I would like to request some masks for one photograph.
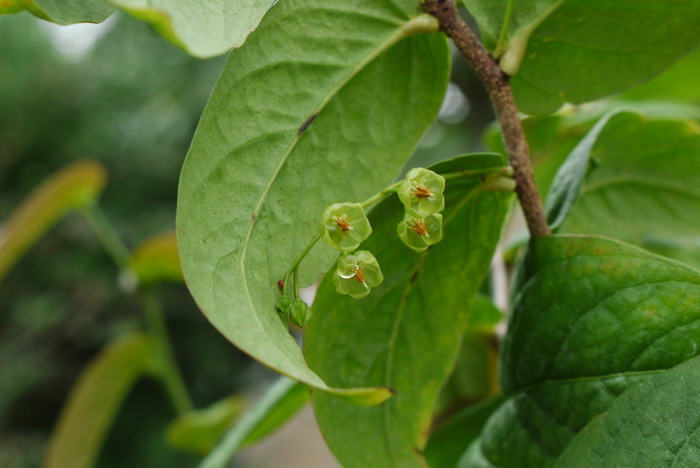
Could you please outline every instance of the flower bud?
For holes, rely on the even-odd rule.
[[[283,313],[287,313],[287,308],[291,305],[292,301],[292,298],[286,294],[279,296],[277,299],[276,307],[279,312]]]
[[[357,299],[362,298],[368,295],[372,287],[378,286],[383,280],[383,275],[376,259],[369,251],[357,251],[352,254],[344,255],[338,261],[334,282],[337,292],[341,294],[346,294]]]
[[[406,213],[403,221],[398,224],[397,229],[397,233],[402,242],[412,249],[417,252],[421,252],[442,240],[443,235],[442,230],[442,214],[435,214],[425,217],[416,217],[410,214]]]
[[[418,216],[424,217],[443,211],[445,203],[443,194],[445,187],[445,179],[441,176],[432,171],[422,168],[413,168],[407,174],[397,193],[407,212]]]
[[[322,225],[320,229],[320,236],[327,244],[336,249],[345,252],[350,252],[354,250],[371,234],[372,230],[369,221],[366,216],[362,205],[358,203],[338,203],[328,206],[324,211]]]
[[[295,298],[287,308],[287,312],[289,317],[293,323],[300,327],[304,326],[311,316],[311,309],[301,298]]]

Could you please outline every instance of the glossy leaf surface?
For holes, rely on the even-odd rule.
[[[211,322],[235,345],[273,369],[321,389],[329,390],[323,380],[309,370],[297,345],[274,308],[277,283],[318,229],[323,208],[333,202],[361,201],[391,183],[438,112],[448,77],[448,50],[445,38],[437,33],[408,36],[436,29],[436,21],[424,15],[417,16],[417,5],[412,1],[366,0],[349,5],[343,1],[311,0],[285,0],[272,9],[242,48],[232,52],[201,119],[181,175],[177,230],[185,277],[192,294]],[[308,285],[332,264],[336,254],[320,243],[302,263],[301,281]],[[375,404],[391,395],[386,389],[344,392],[350,398]]]
[[[692,467],[700,465],[700,441],[697,429],[700,425],[700,358],[694,358],[626,392],[613,404],[605,414],[595,420],[575,438],[561,457],[556,466],[562,468],[599,468],[615,466],[626,467]]]
[[[606,411],[619,395],[632,385],[649,380],[661,372],[696,356],[700,337],[700,272],[681,264],[611,239],[581,236],[555,236],[534,239],[524,266],[524,281],[517,297],[508,333],[503,345],[502,383],[507,400],[488,421],[479,441],[473,444],[459,467],[552,467],[558,456],[578,433],[596,416]]]
[[[385,200],[370,213],[370,220],[376,231],[362,246],[375,254],[385,274],[385,281],[364,299],[356,300],[336,294],[329,274],[321,284],[314,306],[314,315],[307,327],[304,350],[311,367],[335,386],[389,386],[398,393],[379,407],[359,407],[327,394],[315,392],[312,398],[319,424],[329,446],[343,466],[348,468],[374,466],[401,467],[426,466],[422,455],[430,425],[433,407],[439,392],[456,360],[475,294],[488,268],[508,206],[509,194],[479,191],[480,181],[478,177],[448,180],[445,191],[446,207],[443,216],[444,239],[421,254],[411,251],[396,237],[396,225],[403,219],[404,207],[395,196]],[[499,155],[486,154],[462,157],[433,166],[432,170],[442,173],[505,165]]]

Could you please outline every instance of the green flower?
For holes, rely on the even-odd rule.
[[[288,307],[290,306],[292,302],[292,298],[285,294],[281,295],[277,299],[276,307],[279,312],[284,313],[286,314],[287,312]]]
[[[369,251],[358,251],[352,254],[342,255],[338,262],[336,273],[334,276],[334,282],[337,292],[341,294],[346,294],[357,299],[362,298],[368,295],[372,287],[378,286],[383,280],[383,275],[376,259]]]
[[[301,298],[295,298],[287,308],[287,312],[289,317],[293,323],[302,328],[311,316],[311,309]]]
[[[425,217],[439,212],[443,210],[445,205],[443,193],[445,186],[445,179],[441,176],[432,171],[422,168],[414,168],[408,172],[405,179],[398,190],[398,195],[401,201],[406,206],[406,211],[415,215]]]
[[[327,244],[336,249],[345,252],[350,252],[356,249],[371,233],[372,229],[361,204],[357,203],[338,203],[328,206],[324,211],[322,225],[320,229],[320,236]]]
[[[406,213],[403,221],[398,224],[397,229],[397,233],[400,239],[410,248],[417,252],[422,252],[430,246],[435,244],[441,241],[443,236],[442,229],[442,214],[435,214],[425,217],[416,217],[410,214]]]

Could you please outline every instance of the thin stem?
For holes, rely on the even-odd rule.
[[[423,4],[424,10],[438,19],[442,31],[451,38],[468,63],[474,70],[484,85],[492,102],[501,126],[504,145],[514,171],[514,178],[517,184],[516,191],[524,213],[531,236],[535,237],[551,234],[546,218],[539,192],[535,183],[529,156],[529,149],[509,82],[509,76],[502,72],[498,64],[483,47],[469,27],[460,16],[455,4],[455,0],[425,0]]]
[[[150,330],[150,334],[155,344],[160,362],[161,376],[163,383],[170,398],[176,410],[180,415],[192,410],[193,406],[183,380],[176,363],[174,355],[168,335],[163,310],[160,301],[153,291],[145,291],[140,295],[141,299],[147,319]]]
[[[504,14],[504,18],[501,29],[495,48],[495,53],[499,56],[504,52],[503,48],[506,41],[509,32],[514,6],[514,0],[508,0]]]
[[[110,222],[101,209],[98,204],[94,204],[84,210],[83,213],[91,226],[96,235],[118,267],[125,268],[128,264],[131,256],[129,250],[123,242]]]
[[[397,191],[403,182],[403,179],[386,188],[380,192],[374,195],[363,202],[361,207],[366,208],[386,198]]]
[[[511,166],[498,166],[472,170],[467,170],[442,174],[445,180],[449,180],[468,177],[478,175],[498,173],[509,176],[513,174]]]

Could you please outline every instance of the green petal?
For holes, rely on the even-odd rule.
[[[328,245],[338,250],[349,252],[354,250],[371,234],[372,230],[361,203],[337,203],[328,206],[324,211],[322,224],[320,230],[320,236]],[[339,225],[339,220],[347,224],[349,230],[342,230]]]
[[[442,229],[442,214],[436,214],[425,217],[415,217],[410,214],[406,214],[403,221],[398,224],[397,229],[397,233],[400,239],[410,248],[417,252],[421,252],[425,250],[430,246],[435,244],[441,241],[443,236]],[[414,227],[418,223],[422,224],[427,233],[424,235],[419,234]]]

